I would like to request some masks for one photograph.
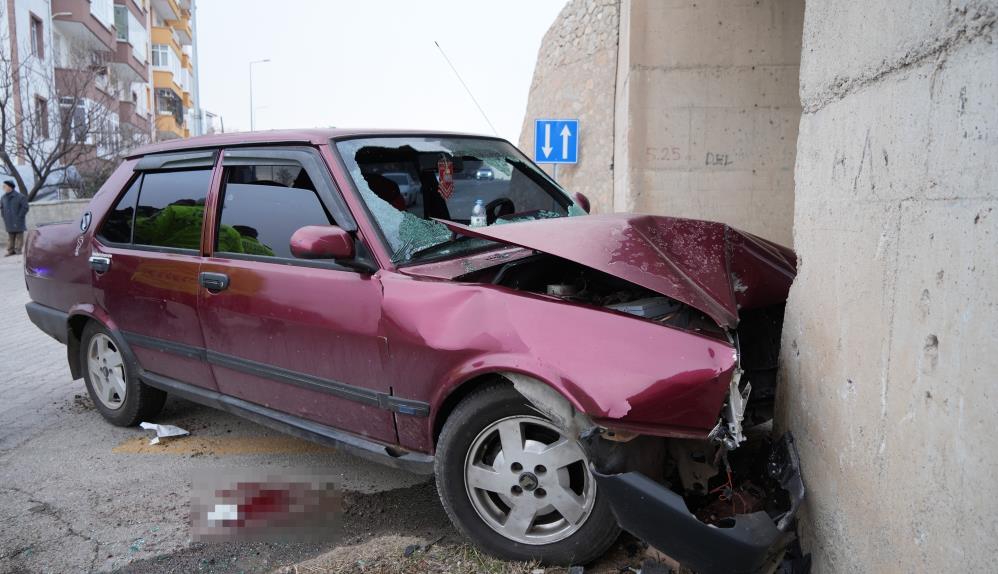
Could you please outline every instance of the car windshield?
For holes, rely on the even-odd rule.
[[[585,214],[560,188],[510,144],[501,140],[467,137],[428,137],[380,137],[339,141],[335,143],[360,194],[387,241],[395,264],[430,258],[441,258],[495,246],[495,242],[483,239],[457,236],[436,219],[466,224],[470,223],[472,211],[478,200],[485,208],[487,225],[493,225]]]

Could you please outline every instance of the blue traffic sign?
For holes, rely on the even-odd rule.
[[[566,163],[573,164],[578,162],[579,121],[575,119],[536,119],[535,124],[535,149],[534,162],[539,163]]]

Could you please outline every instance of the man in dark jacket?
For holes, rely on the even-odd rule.
[[[16,183],[12,180],[8,180],[3,183],[3,193],[0,197],[0,211],[8,236],[8,244],[6,256],[10,256],[20,253],[23,241],[23,235],[26,230],[26,218],[29,208],[29,203],[27,197],[16,191]]]

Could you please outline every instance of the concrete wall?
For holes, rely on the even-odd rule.
[[[731,0],[665,1],[633,0],[623,2],[618,66],[615,210],[719,220],[784,244],[791,242],[793,203],[793,170],[799,116],[798,77],[804,0]]]
[[[805,546],[814,553],[816,572],[995,572],[998,525],[998,441],[995,434],[998,302],[998,2],[877,1],[808,1],[805,22],[800,94],[804,105],[797,151],[794,241],[802,264],[788,304],[784,334],[781,421],[796,433],[809,493],[801,528]]]
[[[580,124],[579,155],[585,160],[575,165],[558,166],[557,179],[568,191],[585,193],[591,201],[594,212],[612,212],[613,180],[613,128],[614,92],[617,52],[618,0],[573,0],[564,9],[544,37],[535,69],[519,145],[527,155],[534,157],[534,119],[562,117],[579,118]],[[550,174],[551,166],[543,166]]]
[[[76,200],[42,201],[31,203],[27,218],[27,224],[29,230],[43,224],[57,222],[78,220],[89,203],[91,199],[74,199]],[[7,245],[7,233],[3,231],[0,235],[0,245]]]

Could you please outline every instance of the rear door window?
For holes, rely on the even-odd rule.
[[[239,254],[264,257],[293,258],[290,248],[290,240],[295,231],[307,225],[331,225],[336,223],[320,201],[314,182],[301,164],[281,159],[279,163],[226,166],[223,178],[224,184],[219,225],[215,249],[219,253]]]
[[[133,242],[138,245],[194,250],[199,250],[204,217],[205,203],[211,180],[211,169],[158,172],[145,173],[143,177],[134,222]]]

